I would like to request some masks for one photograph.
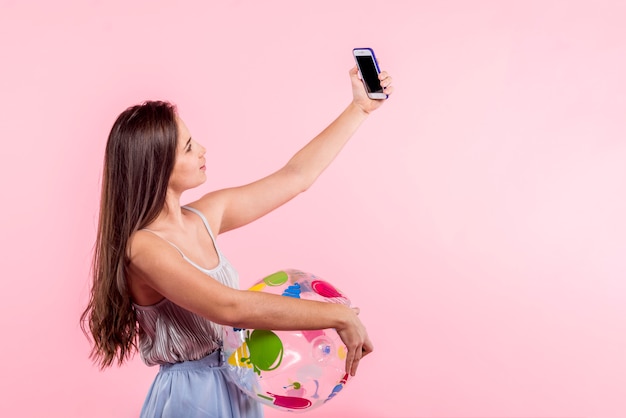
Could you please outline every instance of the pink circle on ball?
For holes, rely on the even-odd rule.
[[[321,280],[314,280],[311,284],[314,291],[318,294],[324,297],[332,298],[337,297],[343,297],[343,295],[334,287],[329,283],[325,281]]]

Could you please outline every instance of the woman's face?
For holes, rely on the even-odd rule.
[[[196,187],[205,182],[206,178],[205,167],[206,160],[204,156],[206,151],[204,147],[195,141],[191,136],[188,129],[182,120],[177,115],[178,136],[177,140],[175,164],[169,180],[169,187],[179,192]]]

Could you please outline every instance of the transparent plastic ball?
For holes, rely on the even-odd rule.
[[[291,412],[305,412],[321,406],[336,396],[348,382],[349,378],[345,371],[346,348],[335,329],[288,331],[279,331],[225,327],[223,341],[224,345],[225,365],[231,378],[243,392],[265,405]],[[350,306],[350,300],[338,289],[328,282],[312,274],[292,269],[286,269],[265,277],[252,286],[249,290],[271,293],[289,297],[333,303],[338,303]]]

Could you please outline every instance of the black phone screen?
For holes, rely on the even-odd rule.
[[[363,79],[367,87],[368,92],[373,93],[378,93],[383,91],[378,78],[378,72],[372,57],[370,56],[355,56]]]

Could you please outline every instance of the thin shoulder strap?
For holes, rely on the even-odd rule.
[[[165,238],[155,231],[145,228],[142,229],[142,230],[150,232],[158,237],[162,239],[168,243],[176,249],[181,255],[184,259],[188,259],[187,258],[183,252],[173,243]]]
[[[196,214],[200,217],[204,224],[215,246],[215,238],[212,232],[208,222],[206,218],[202,212],[194,208],[187,206],[183,206],[181,207],[192,212]]]

